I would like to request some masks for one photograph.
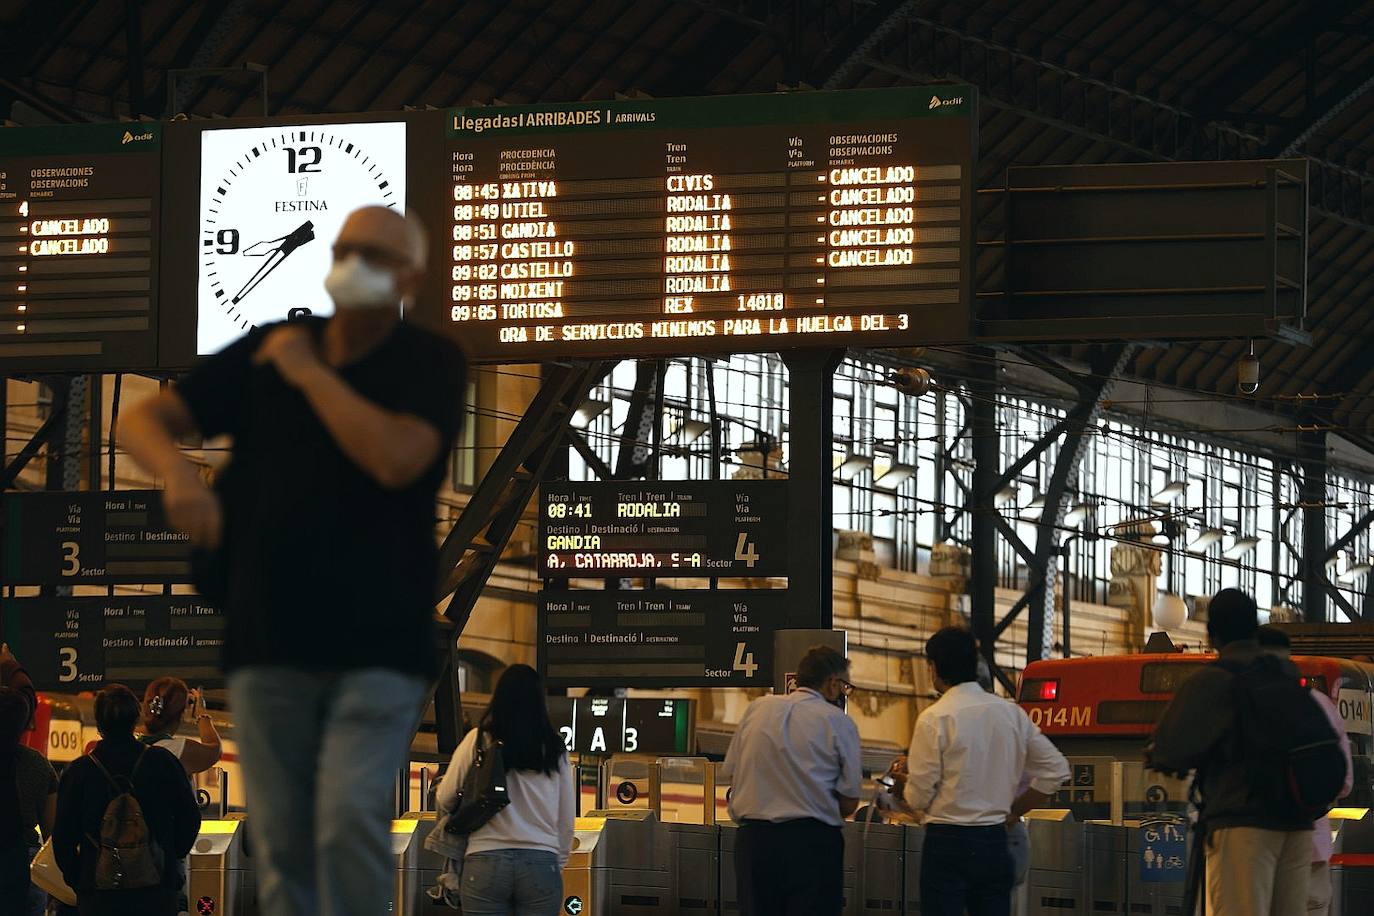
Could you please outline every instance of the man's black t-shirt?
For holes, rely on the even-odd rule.
[[[253,355],[272,326],[259,328],[202,363],[176,385],[204,436],[232,435],[232,458],[215,485],[224,507],[225,535],[217,565],[225,571],[226,670],[253,665],[283,665],[314,669],[390,668],[431,677],[436,673],[434,593],[436,579],[435,498],[460,423],[465,377],[464,355],[453,343],[402,321],[369,354],[334,371],[359,395],[382,408],[428,420],[440,434],[443,447],[431,466],[413,483],[399,490],[385,490],[343,453],[300,391],[286,382],[271,364],[254,364]],[[307,320],[318,340],[326,320]]]

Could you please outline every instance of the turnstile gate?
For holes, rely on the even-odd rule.
[[[219,916],[256,916],[258,911],[255,874],[249,852],[246,824],[243,814],[234,814],[222,819],[204,820],[188,859],[188,901],[192,912],[213,913]]]
[[[598,916],[646,916],[672,911],[672,865],[668,833],[650,810],[640,810],[596,811],[577,819],[573,851],[564,873],[564,912]]]
[[[894,825],[848,822],[844,827],[845,850],[845,916],[874,916],[901,912],[903,907],[905,846],[904,835],[906,828]]]

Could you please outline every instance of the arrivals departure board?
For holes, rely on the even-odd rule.
[[[66,126],[0,130],[0,365],[8,372],[156,368],[161,129],[157,123]]]
[[[4,566],[3,578],[6,585],[67,585],[133,583],[187,583],[191,578],[189,538],[169,526],[161,510],[161,491],[128,490],[124,491],[34,492],[5,493]]]
[[[567,482],[544,484],[540,492],[538,572],[544,578],[631,576],[697,577],[778,576],[787,575],[787,486],[784,480],[763,481]]]
[[[646,589],[642,590],[585,590],[541,593],[539,609],[538,665],[548,684],[554,687],[732,687],[769,686],[773,681],[773,631],[801,624],[788,620],[790,604],[786,590],[668,590]]]
[[[968,339],[975,98],[972,86],[933,87],[451,110],[446,131],[452,210],[445,222],[446,323],[476,359],[495,360],[768,350],[807,346],[893,346]]]
[[[2,601],[4,638],[41,690],[89,690],[115,681],[137,687],[163,676],[178,676],[194,686],[218,687],[223,680],[219,667],[225,621],[219,610],[205,604],[198,596],[142,595],[10,598]]]

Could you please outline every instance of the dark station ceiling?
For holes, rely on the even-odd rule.
[[[37,3],[0,0],[0,112],[22,123],[167,115],[167,70],[267,67],[269,114],[344,112],[492,102],[568,101],[640,93],[655,97],[769,91],[782,87],[849,88],[953,80],[977,84],[981,96],[980,187],[1000,188],[1007,165],[1307,156],[1311,178],[1308,323],[1312,346],[1256,341],[1263,368],[1259,404],[1367,443],[1374,436],[1374,0],[911,0],[594,0],[575,2],[397,0],[364,4],[325,0],[49,0]],[[1248,341],[1144,347],[1128,370],[1142,380],[1227,395],[1235,393],[1235,363]],[[176,82],[172,110],[203,117],[261,115],[260,75],[252,71]],[[980,236],[1000,234],[999,194],[980,201]],[[979,255],[980,281],[996,283],[998,252],[990,248]],[[1060,347],[1058,353],[1086,359],[1088,347]]]

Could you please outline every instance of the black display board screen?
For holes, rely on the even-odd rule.
[[[6,372],[156,369],[161,175],[161,124],[141,123],[0,129],[0,364]]]
[[[732,687],[769,686],[773,680],[773,631],[788,626],[789,601],[786,590],[647,590],[626,590],[545,592],[540,595],[538,649],[539,667],[551,687]]]
[[[895,346],[968,338],[976,91],[970,86],[931,87],[462,109],[448,112],[446,162],[450,208],[443,223],[446,323],[479,360],[772,350],[797,347]]]
[[[194,686],[218,687],[223,683],[219,665],[224,626],[223,615],[196,596],[166,595],[120,595],[116,596],[41,597],[4,599],[3,604],[3,637],[29,673],[38,689],[68,691],[94,689],[113,681],[139,687],[161,676],[177,676]]]
[[[768,481],[570,482],[545,484],[540,491],[538,571],[545,578],[629,576],[706,577],[787,575],[787,508],[786,481]]]
[[[67,585],[133,583],[185,583],[191,581],[190,550],[188,536],[169,527],[161,508],[161,490],[130,490],[120,491],[5,493],[4,580],[7,585]]]
[[[694,753],[695,721],[695,704],[693,700],[593,697],[549,697],[547,703],[550,717],[569,753],[598,754],[635,753],[659,755],[681,755]]]

